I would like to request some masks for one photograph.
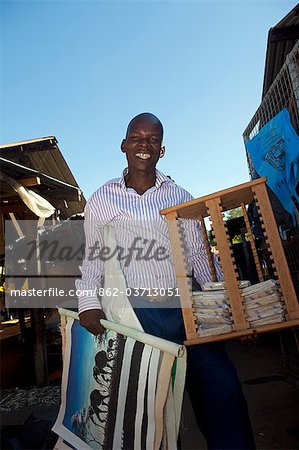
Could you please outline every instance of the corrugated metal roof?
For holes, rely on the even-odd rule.
[[[30,188],[44,197],[55,207],[61,211],[61,218],[64,219],[83,211],[86,202],[75,179],[58,146],[56,136],[50,136],[41,138],[1,145],[0,148],[1,170],[6,174],[18,181],[23,178],[36,177],[40,178],[41,184],[31,187]],[[1,189],[1,206],[6,211],[8,203],[14,205],[17,210],[25,210],[26,206],[21,202],[17,194],[6,182],[2,182]]]
[[[16,146],[25,145],[33,143],[38,143],[42,141],[46,141],[51,140],[57,142],[55,136],[46,136],[48,137],[38,138],[37,138],[29,140],[14,142],[8,144],[4,144],[0,145],[0,150],[3,148],[15,147]]]
[[[264,97],[284,63],[287,55],[293,48],[299,38],[299,4],[297,4],[279,23],[269,30],[265,67],[262,99]]]
[[[17,142],[0,146],[0,156],[25,166],[36,170],[46,175],[48,175],[77,187],[79,187],[58,146],[56,136],[50,136],[37,139]]]

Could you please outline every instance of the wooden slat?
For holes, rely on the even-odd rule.
[[[222,268],[225,283],[228,293],[229,301],[233,316],[235,330],[237,331],[248,328],[248,324],[246,320],[243,308],[243,302],[236,275],[236,267],[233,259],[230,253],[230,246],[225,225],[222,219],[222,211],[220,205],[222,200],[219,198],[213,198],[206,202],[212,220],[217,246],[219,252]]]
[[[254,190],[255,194],[258,200],[260,212],[264,223],[271,252],[274,258],[276,270],[288,315],[290,319],[295,319],[299,318],[299,307],[297,298],[288,266],[277,227],[265,184],[255,185]]]
[[[179,217],[197,219],[199,214],[204,217],[208,215],[206,207],[206,202],[215,198],[221,198],[222,202],[223,211],[240,206],[241,202],[250,203],[253,198],[252,187],[264,183],[267,179],[264,177],[245,183],[211,194],[168,208],[161,210],[161,214],[165,215],[171,212],[176,212]]]
[[[20,179],[16,181],[18,182],[24,186],[26,187],[30,186],[34,186],[42,184],[41,183],[40,177],[32,177],[30,178]]]
[[[187,276],[187,271],[184,256],[184,252],[176,211],[166,214],[166,218],[169,232],[170,242],[172,250],[173,261],[177,279],[177,286],[179,290],[183,317],[187,339],[193,339],[197,337],[195,319],[193,312],[191,299],[192,297],[192,292],[190,280]]]
[[[24,237],[24,235],[18,222],[14,214],[15,213],[10,212],[9,215],[17,232],[17,233],[20,238]]]
[[[299,319],[294,319],[294,320],[272,324],[260,326],[261,327],[250,328],[245,330],[232,332],[218,335],[210,336],[199,336],[195,339],[192,339],[184,341],[184,345],[188,346],[193,345],[206,343],[219,341],[223,341],[233,339],[237,339],[244,336],[249,336],[254,334],[258,334],[270,332],[298,326],[299,324]]]

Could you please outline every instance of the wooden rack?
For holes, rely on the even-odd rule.
[[[177,285],[179,290],[187,340],[184,345],[191,345],[215,341],[226,340],[252,334],[272,331],[299,325],[299,305],[286,259],[265,184],[267,178],[260,178],[249,182],[239,185],[196,199],[162,210],[161,214],[165,215],[167,221],[177,281]],[[246,318],[244,307],[242,292],[239,286],[239,277],[225,220],[223,219],[225,211],[241,207],[247,231],[259,281],[263,281],[264,279],[252,232],[250,226],[245,205],[250,203],[255,201],[274,271],[274,276],[278,283],[286,315],[286,321],[252,328]],[[228,301],[233,322],[233,331],[219,335],[207,336],[199,336],[192,301],[192,290],[190,277],[187,273],[183,242],[178,219],[182,218],[199,220],[201,224],[205,246],[212,275],[212,279],[215,280],[215,271],[204,221],[205,217],[210,217],[212,228],[220,258],[220,262],[228,297]]]

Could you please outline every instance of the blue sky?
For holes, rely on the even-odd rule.
[[[112,1],[67,1],[1,1],[1,144],[51,135],[56,135],[63,154],[86,197],[109,179],[117,177],[126,164],[119,147],[129,120],[140,112],[149,111],[158,115],[165,127],[166,154],[157,167],[197,197],[249,180],[242,134],[260,102],[262,87],[268,30],[278,22],[296,5],[297,1]]]

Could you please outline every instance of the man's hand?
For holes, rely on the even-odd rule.
[[[91,333],[95,335],[101,335],[104,333],[105,329],[100,323],[100,319],[106,319],[104,312],[100,309],[92,309],[94,310],[89,310],[82,312],[79,316],[80,321],[80,325],[84,327]]]

